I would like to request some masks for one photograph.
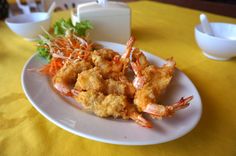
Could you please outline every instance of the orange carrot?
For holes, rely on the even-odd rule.
[[[50,63],[44,66],[40,71],[41,72],[45,74],[51,76],[49,77],[53,77],[62,66],[63,66],[62,59],[58,58],[53,58]]]

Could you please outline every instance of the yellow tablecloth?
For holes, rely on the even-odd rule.
[[[174,141],[157,145],[145,146],[125,146],[106,144],[86,139],[72,134],[58,127],[46,119],[35,110],[25,96],[22,90],[20,79],[23,66],[27,59],[34,53],[35,49],[34,43],[26,41],[12,33],[3,22],[0,22],[0,155],[99,155],[106,156],[110,155],[115,156],[131,156],[174,155],[188,156],[191,155],[224,155],[231,156],[236,155],[236,58],[223,62],[210,60],[205,57],[195,43],[193,29],[195,25],[199,23],[199,17],[200,12],[192,10],[154,2],[134,2],[129,4],[132,9],[132,32],[137,39],[136,46],[147,51],[164,58],[173,56],[177,62],[177,66],[189,76],[198,89],[202,98],[203,106],[203,114],[200,122],[195,129],[183,137]],[[236,19],[219,16],[211,14],[207,14],[211,21],[218,21],[236,23]],[[60,17],[69,17],[69,12],[54,13],[54,21]]]

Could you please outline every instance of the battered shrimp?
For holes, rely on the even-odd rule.
[[[111,50],[103,49],[104,50],[95,51],[92,55],[92,60],[95,65],[96,66],[100,68],[103,76],[106,78],[112,78],[118,80],[124,73],[128,67],[130,60],[129,58],[132,50],[132,47],[134,43],[134,39],[132,36],[127,43],[126,49],[124,54],[121,56],[117,53]]]
[[[118,118],[120,117],[124,119],[131,119],[142,126],[147,127],[152,127],[152,124],[144,118],[143,118],[141,114],[137,112],[136,108],[128,102],[126,96],[122,95],[113,95],[115,94],[104,95],[103,93],[90,90],[88,91],[84,91],[79,93],[75,98],[77,101],[81,103],[86,110],[92,112],[98,116],[101,117],[111,117]]]
[[[83,61],[67,61],[63,66],[56,74],[52,79],[53,85],[59,92],[65,95],[69,95],[71,94],[71,90],[76,82],[77,77],[78,73],[79,73],[85,70],[92,68],[92,65],[88,62],[81,60]]]
[[[95,53],[100,56],[104,59],[110,61],[117,55],[118,55],[120,54],[110,49],[104,48],[101,49],[97,50],[96,49]]]
[[[86,91],[90,90],[103,92],[106,95],[111,94],[129,96],[127,97],[133,98],[135,91],[135,89],[132,84],[124,80],[123,81],[119,81],[109,78],[111,79],[104,79],[101,73],[101,72],[100,68],[96,67],[95,66],[94,68],[84,71],[78,74],[77,80],[75,84],[73,92],[78,95],[80,91]]]
[[[96,67],[93,68],[88,70],[86,70],[80,73],[78,73],[78,75],[76,83],[74,87],[75,90],[80,91],[90,90],[97,91],[102,91],[104,87],[104,81],[102,77],[100,69]]]
[[[93,50],[95,45],[85,40],[85,39],[68,34],[67,38],[60,38],[53,41],[50,45],[52,57],[61,59],[60,69],[58,67],[52,79],[53,85],[61,94],[73,96],[86,110],[91,112],[100,117],[110,117],[127,119],[131,119],[140,125],[146,127],[152,127],[152,124],[142,116],[142,113],[147,113],[155,118],[167,117],[173,115],[177,110],[182,109],[188,106],[193,97],[182,98],[177,102],[172,105],[166,106],[159,104],[160,98],[170,83],[174,73],[175,67],[175,62],[172,58],[167,60],[166,64],[161,67],[157,67],[149,63],[143,53],[138,49],[133,47],[135,40],[133,36],[128,40],[124,54],[122,55],[110,49],[105,49]],[[135,76],[132,83],[128,78],[127,75],[130,64]],[[132,63],[129,59],[132,52]]]
[[[84,71],[78,74],[77,81],[74,88],[74,96],[77,101],[82,104],[85,109],[92,112],[98,116],[103,117],[108,117],[112,116],[112,117],[116,118],[120,117],[124,119],[132,119],[138,123],[146,127],[150,127],[152,125],[146,120],[142,116],[137,110],[134,105],[128,102],[134,95],[135,89],[132,90],[127,84],[120,81],[117,81],[113,79],[104,79],[99,68],[94,66],[94,68]]]
[[[172,79],[175,67],[175,63],[172,59],[168,59],[166,64],[164,65],[160,68],[153,65],[150,65],[143,53],[136,49],[133,53],[132,58],[132,62],[131,64],[136,76],[133,82],[133,83],[137,90],[135,94],[134,101],[134,103],[137,107],[140,112],[145,112],[151,114],[153,117],[158,118],[169,116],[170,116],[176,111],[180,109],[182,109],[188,106],[190,101],[192,100],[193,96],[188,97],[186,98],[182,98],[176,103],[170,106],[166,106],[159,104],[158,103],[160,99],[160,97],[164,92]]]
[[[117,81],[113,79],[107,79],[106,81],[105,79],[105,83],[106,89],[104,90],[105,92],[105,94],[109,94],[124,95],[130,98],[133,98],[135,93],[135,89],[131,83],[127,82]]]

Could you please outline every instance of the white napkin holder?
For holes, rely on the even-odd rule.
[[[95,40],[106,41],[121,43],[126,43],[126,42],[129,38],[131,34],[131,11],[127,4],[125,3],[108,1],[108,2],[100,4],[96,2],[92,2],[78,5],[77,8],[77,12],[73,11],[72,12],[71,16],[72,20],[72,23],[75,25],[76,22],[79,22],[85,20],[89,20],[92,24],[94,28],[90,31],[90,35],[91,39]]]

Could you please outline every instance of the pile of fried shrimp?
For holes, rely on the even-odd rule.
[[[77,36],[67,36],[65,37],[59,37],[52,39],[46,47],[49,50],[52,57],[51,61],[40,69],[40,72],[47,75],[52,81],[53,86],[60,94],[73,97],[78,102],[82,105],[84,110],[91,112],[100,117],[108,117],[121,118],[126,120],[131,119],[141,126],[151,128],[152,124],[150,120],[146,119],[143,115],[146,114],[155,119],[161,119],[165,117],[172,117],[176,111],[183,109],[189,106],[189,102],[192,100],[193,96],[183,97],[174,104],[168,105],[159,103],[161,97],[170,83],[175,71],[175,61],[171,58],[166,60],[164,65],[159,67],[154,65],[149,62],[142,51],[137,48],[133,47],[135,40],[133,36],[127,41],[125,50],[122,55],[110,49],[103,48],[88,40]],[[132,74],[132,80],[128,75]]]

